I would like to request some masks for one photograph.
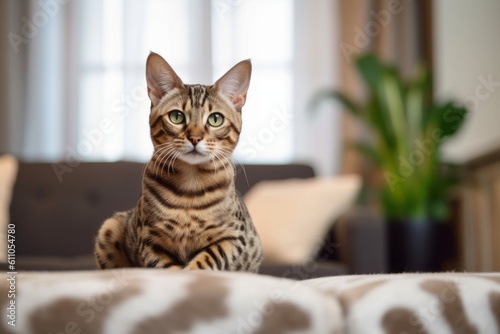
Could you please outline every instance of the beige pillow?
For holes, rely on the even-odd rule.
[[[16,158],[10,155],[0,156],[0,262],[6,262],[7,258],[7,226],[9,223],[9,213],[12,190],[17,173],[18,164]]]
[[[315,255],[330,228],[336,219],[351,207],[361,186],[361,178],[357,175],[346,175],[330,178],[294,179],[282,181],[266,181],[258,183],[245,195],[244,199],[256,228],[261,238],[265,262],[272,263],[303,264]]]

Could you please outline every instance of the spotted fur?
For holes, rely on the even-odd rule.
[[[142,185],[142,193],[135,208],[129,211],[117,213],[105,221],[99,231],[95,243],[95,257],[99,268],[143,267],[181,269],[202,269],[256,272],[262,260],[260,241],[244,204],[236,192],[234,182],[234,169],[230,157],[237,143],[242,126],[241,109],[245,102],[251,73],[251,64],[249,60],[238,63],[212,86],[184,84],[165,60],[153,52],[148,58],[146,68],[149,96],[152,103],[150,117],[151,138],[154,145],[154,154],[145,169]]]

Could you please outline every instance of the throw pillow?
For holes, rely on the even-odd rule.
[[[12,190],[17,173],[18,164],[16,158],[10,155],[0,156],[0,262],[6,262],[7,258],[7,226],[9,223],[9,213]]]
[[[330,178],[293,179],[282,181],[268,181],[260,182],[247,193],[244,199],[256,228],[261,238],[264,256],[264,261],[274,263],[299,264],[305,263],[314,256],[321,246],[327,232],[337,218],[348,210],[353,204],[361,185],[361,178],[357,175],[346,175]]]

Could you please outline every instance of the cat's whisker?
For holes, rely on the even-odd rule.
[[[178,152],[177,155],[172,158],[172,173],[176,172],[175,171],[174,166],[174,164],[177,159],[182,153],[183,152]]]
[[[215,156],[212,151],[211,154],[210,161],[211,161],[214,168],[214,175],[217,174],[218,170],[216,163]]]
[[[173,149],[169,151],[169,152],[163,161],[161,169],[163,173],[164,169],[165,171],[165,165],[167,165],[167,174],[170,175],[170,163],[173,158],[176,154],[180,154],[174,147]]]
[[[168,145],[165,145],[165,147],[157,149],[155,152],[155,156],[156,155],[154,167],[155,167],[155,179],[157,178],[159,169],[160,169],[161,164],[161,160],[162,160],[164,155],[168,153],[170,149]]]
[[[222,147],[221,147],[218,152],[226,159],[229,161],[227,162],[231,161],[232,151],[229,150]]]
[[[162,172],[163,172],[165,163],[174,152],[175,154],[175,147],[172,146],[172,147],[165,148],[162,152],[162,154],[158,163],[158,170]]]
[[[174,173],[174,169],[173,164],[174,164],[176,159],[183,153],[181,152],[176,152],[172,157],[170,160],[171,160],[168,165],[167,167],[167,171],[168,175],[170,171],[170,167],[172,164],[172,173]]]
[[[155,150],[156,150],[163,147],[168,146],[173,144],[170,142],[165,142],[167,143],[163,143],[155,146]]]
[[[173,155],[175,155],[177,151],[175,147],[171,147],[168,152],[164,157],[162,160],[160,169],[162,172],[162,174],[165,170],[165,166],[167,165],[167,174],[169,174],[169,170],[168,165]]]
[[[224,153],[221,151],[214,151],[214,155],[220,163],[224,168],[225,172],[227,173],[226,163],[225,163],[223,159],[227,157],[224,156]]]
[[[250,182],[248,181],[248,177],[247,172],[243,163],[235,157],[233,156],[231,150],[228,149],[224,147],[221,147],[221,149],[228,153],[229,157],[230,160],[234,161],[234,164],[240,166],[244,176],[245,176],[245,180],[247,184],[248,188],[250,188]]]
[[[169,160],[171,155],[175,153],[174,152],[172,149],[169,149],[165,154],[162,159],[158,165],[160,171],[163,175],[163,173],[165,170],[165,165]]]
[[[165,150],[166,149],[171,148],[173,146],[172,143],[168,142],[166,143],[165,143],[158,145],[154,148],[154,154],[152,155],[158,155],[164,152]]]
[[[250,184],[248,178],[245,167],[241,162],[238,162],[238,163],[240,166],[243,172],[247,186],[249,187],[247,188],[250,188]]]
[[[217,147],[217,148],[220,152],[224,153],[230,158],[232,155],[233,151],[227,148],[220,146],[222,147]]]
[[[155,172],[155,181],[157,178],[159,165],[159,161],[161,158],[164,151],[165,150],[161,149],[157,151],[156,150],[154,156],[153,154],[154,161],[153,168]]]

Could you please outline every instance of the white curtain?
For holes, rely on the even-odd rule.
[[[13,153],[25,158],[30,157],[34,159],[54,159],[60,156],[62,148],[60,143],[64,142],[66,134],[65,127],[65,119],[67,115],[63,112],[68,97],[64,85],[66,77],[65,73],[66,59],[63,55],[63,51],[66,47],[66,31],[62,28],[65,24],[65,16],[60,13],[67,10],[57,2],[43,9],[34,1],[22,1],[8,0],[2,4],[4,27],[3,36],[7,36],[8,43],[3,44],[4,65],[7,69],[5,78],[2,82],[2,91],[7,92],[5,107],[2,111],[5,115],[5,121],[2,125],[2,130],[6,135],[2,150]]]
[[[240,149],[234,156],[241,162],[289,162],[295,160],[311,163],[322,176],[338,171],[338,118],[334,110],[322,110],[315,116],[306,109],[307,101],[318,88],[336,85],[336,4],[328,0],[307,1],[269,0],[238,1],[168,0],[91,0],[79,1],[57,0],[8,0],[2,4],[3,15],[9,19],[3,30],[25,37],[25,24],[33,24],[37,31],[15,49],[11,44],[2,56],[7,58],[8,69],[4,87],[9,93],[1,119],[6,121],[0,127],[6,132],[0,139],[0,151],[9,151],[26,160],[48,161],[65,159],[90,160],[147,160],[152,150],[148,134],[149,101],[147,97],[144,75],[144,63],[149,51],[158,52],[167,59],[186,83],[211,83],[239,60],[252,57],[254,68],[252,84],[244,114],[245,127],[240,142]],[[282,122],[278,128],[269,124],[276,118]]]
[[[340,83],[340,75],[338,66],[340,54],[338,50],[339,40],[338,9],[337,1],[323,0],[307,1],[295,0],[295,56],[294,65],[295,71],[294,104],[298,109],[295,120],[295,130],[294,143],[296,160],[305,161],[313,165],[319,175],[330,175],[337,174],[340,169],[340,159],[342,148],[340,144],[341,131],[340,127],[341,115],[338,106],[324,103],[316,113],[307,109],[307,105],[312,95],[320,89],[338,87]]]

